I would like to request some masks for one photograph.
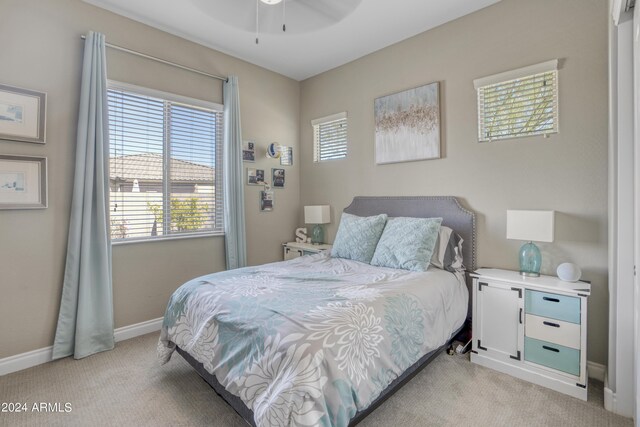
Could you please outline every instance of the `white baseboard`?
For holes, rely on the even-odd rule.
[[[53,350],[53,346],[48,346],[50,347],[43,348],[12,356],[0,359],[0,376],[18,371],[49,362],[52,360]]]
[[[587,367],[588,373],[588,377],[599,381],[604,382],[605,376],[606,366],[592,361],[587,361]]]
[[[163,318],[159,318],[115,329],[114,334],[115,341],[118,342],[130,339],[139,336],[158,331],[161,329]]]
[[[606,410],[613,412],[615,412],[615,406],[616,399],[615,394],[610,388],[606,387],[604,389],[604,406]]]
[[[47,347],[0,359],[0,376],[8,374],[32,367],[52,361],[53,346]],[[160,330],[162,324],[163,318],[158,318],[136,324],[114,329],[114,338],[116,342],[122,341]]]
[[[604,406],[606,410],[616,413],[616,395],[613,391],[609,386],[608,377],[608,373],[605,373],[604,388]]]
[[[619,415],[629,418],[635,418],[634,413],[634,399],[612,390],[610,387],[607,374],[605,372],[604,391],[604,405],[605,409]],[[638,425],[637,422],[633,425]]]

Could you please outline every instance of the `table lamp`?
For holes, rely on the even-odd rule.
[[[541,210],[507,210],[507,239],[521,240],[528,241],[520,249],[519,254],[520,272],[522,276],[537,277],[540,275],[540,269],[542,261],[540,250],[533,242],[552,242],[554,239],[554,219],[555,211]]]
[[[316,205],[314,206],[305,206],[304,208],[305,224],[313,224],[311,239],[312,244],[320,244],[324,242],[324,230],[322,224],[330,223],[330,205]]]

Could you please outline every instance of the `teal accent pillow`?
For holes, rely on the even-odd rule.
[[[332,257],[349,259],[366,263],[370,262],[383,231],[387,220],[387,215],[383,214],[375,216],[364,217],[343,213],[331,253]]]
[[[370,264],[376,266],[403,269],[413,271],[426,271],[430,263],[435,244],[439,234],[442,218],[419,218],[397,217],[388,220],[377,246]]]

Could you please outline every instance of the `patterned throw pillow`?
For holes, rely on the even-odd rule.
[[[386,223],[387,215],[383,214],[375,216],[364,217],[343,213],[340,222],[337,234],[331,252],[332,257],[349,259],[366,263],[370,262]]]
[[[403,269],[413,271],[427,271],[439,232],[442,218],[418,218],[396,217],[388,220],[383,233],[380,239],[370,264],[376,266]]]

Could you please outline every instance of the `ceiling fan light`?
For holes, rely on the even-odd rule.
[[[281,2],[283,0],[262,0],[260,1],[268,5],[275,5]]]

